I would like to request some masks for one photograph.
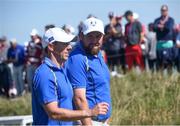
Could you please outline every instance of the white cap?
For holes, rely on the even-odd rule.
[[[31,33],[29,34],[32,36],[38,35],[38,33],[37,29],[32,29]]]
[[[50,43],[52,43],[56,41],[59,42],[64,43],[68,43],[72,41],[75,37],[75,35],[69,34],[66,33],[63,29],[56,27],[55,28],[51,28],[45,32],[45,34],[43,38],[44,39],[43,44],[44,47],[48,45]]]
[[[104,34],[104,26],[102,21],[96,18],[92,17],[87,19],[83,22],[83,27],[82,31],[84,35],[87,35],[88,33],[96,31],[101,33]]]
[[[12,38],[10,41],[10,42],[14,43],[18,43],[17,42],[16,38]]]
[[[139,18],[139,14],[135,12],[133,14],[133,18],[136,20],[140,19]]]

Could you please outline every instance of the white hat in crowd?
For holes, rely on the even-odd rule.
[[[47,46],[49,43],[52,43],[56,41],[59,42],[64,43],[68,43],[72,41],[75,37],[75,35],[69,34],[66,33],[63,29],[56,27],[55,28],[51,28],[45,32],[45,34],[43,38],[44,39],[43,43],[43,47]]]
[[[34,30],[33,28],[30,34],[32,36],[38,35],[38,33],[37,29],[34,28]]]
[[[136,20],[140,19],[139,18],[139,14],[135,12],[133,12],[133,18]]]
[[[88,33],[96,31],[101,33],[104,34],[104,26],[102,21],[94,17],[93,17],[86,19],[83,23],[83,27],[82,31],[84,35],[87,35]]]
[[[10,42],[14,43],[18,43],[17,42],[16,38],[12,38],[10,41]]]

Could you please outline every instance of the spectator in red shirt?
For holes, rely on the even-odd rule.
[[[29,91],[31,91],[31,87],[34,74],[37,67],[41,64],[43,51],[41,40],[41,38],[38,34],[37,30],[35,29],[34,28],[30,34],[31,36],[31,42],[30,40],[27,47],[26,56],[26,65],[27,79],[28,87]]]
[[[128,22],[125,27],[125,37],[127,45],[125,50],[126,62],[127,65],[129,70],[131,70],[134,64],[138,66],[142,70],[144,70],[144,64],[142,56],[142,50],[140,46],[141,41],[143,40],[142,27],[141,23],[133,18],[133,12],[129,10],[127,11],[126,11],[124,15],[126,19]]]

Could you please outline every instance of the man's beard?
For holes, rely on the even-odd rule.
[[[99,45],[89,44],[91,45],[87,45],[89,46],[85,48],[86,52],[89,54],[93,55],[97,55],[99,53],[100,49]]]

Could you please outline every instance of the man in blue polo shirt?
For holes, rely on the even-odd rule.
[[[89,108],[93,108],[96,104],[102,102],[106,102],[109,104],[109,108],[107,114],[105,115],[100,115],[96,117],[83,119],[81,122],[84,125],[103,125],[107,124],[111,114],[111,106],[110,85],[110,80],[109,71],[107,66],[104,61],[100,51],[100,49],[102,45],[104,33],[104,29],[103,22],[96,18],[92,17],[84,21],[82,33],[80,35],[80,39],[81,41],[79,42],[71,53],[67,63],[67,73],[70,81],[74,90],[74,100],[76,108],[76,109],[81,110],[85,110]],[[75,68],[77,69],[72,69]]]
[[[15,86],[17,90],[18,96],[21,96],[23,94],[24,88],[24,84],[22,76],[23,76],[23,70],[25,58],[25,54],[24,47],[18,44],[16,40],[17,39],[12,39],[10,42],[11,46],[8,50],[7,56],[8,60],[9,63],[13,63],[13,78],[15,82]]]
[[[73,91],[70,83],[69,82],[64,69],[64,62],[67,60],[69,52],[72,48],[69,42],[74,38],[74,35],[69,35],[63,30],[59,28],[52,28],[47,31],[46,32],[44,38],[45,39],[43,44],[47,51],[47,56],[44,61],[38,68],[35,73],[34,80],[33,78],[32,97],[32,107],[33,121],[33,125],[71,125],[74,123],[71,121],[84,118],[97,116],[99,114],[106,114],[108,110],[108,104],[106,103],[100,103],[96,105],[93,109],[83,110],[78,110],[74,111],[72,105]]]

